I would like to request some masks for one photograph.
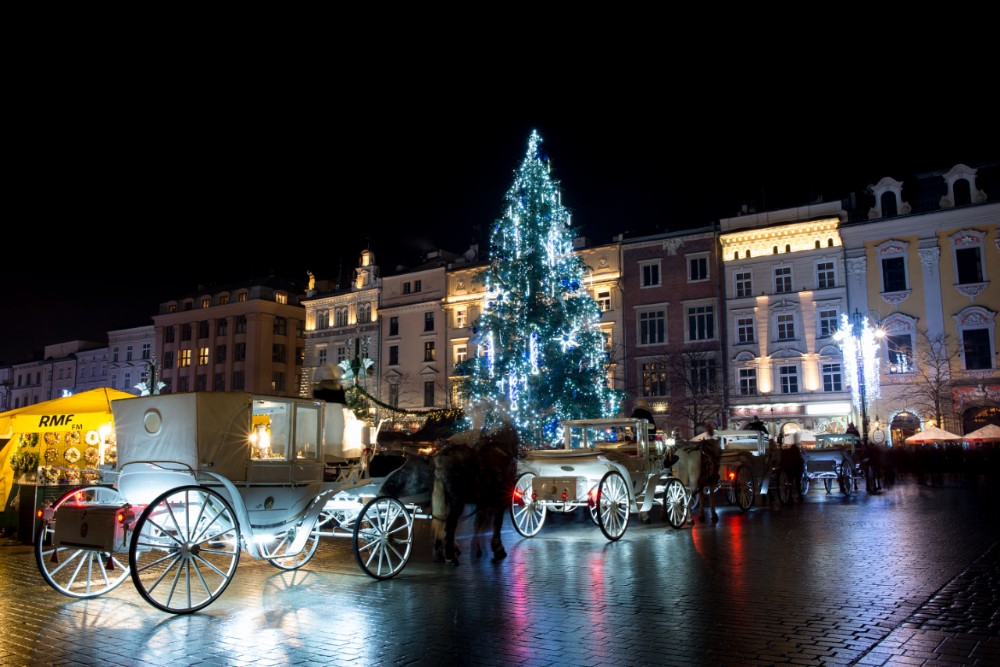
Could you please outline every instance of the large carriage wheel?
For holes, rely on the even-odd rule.
[[[687,519],[689,511],[690,498],[684,486],[678,478],[672,478],[666,481],[663,497],[663,503],[664,513],[667,520],[673,528],[678,529],[682,527]]]
[[[360,568],[371,577],[380,580],[388,579],[399,573],[405,566],[411,554],[414,528],[412,516],[403,503],[393,497],[381,496],[372,499],[365,504],[355,523],[352,542],[356,561]]]
[[[828,477],[824,477],[823,482],[824,488],[827,494],[829,494],[832,492],[832,488],[833,480]]]
[[[811,484],[811,480],[807,473],[803,473],[800,484],[801,484],[801,492],[804,497],[807,494],[810,488]]]
[[[179,487],[161,494],[143,512],[136,523],[129,551],[129,560],[134,584],[146,601],[163,611],[179,614],[191,613],[207,606],[220,596],[232,580],[240,558],[241,546],[240,530],[235,513],[227,500],[215,490],[195,485]]]
[[[532,537],[538,533],[545,521],[547,510],[545,505],[537,502],[532,497],[532,481],[536,475],[530,472],[520,474],[516,481],[512,498],[511,513],[512,524],[517,532],[524,537]],[[591,508],[592,516],[595,510]]]
[[[39,525],[34,547],[36,563],[40,572],[47,583],[64,595],[77,598],[89,598],[101,595],[120,585],[129,575],[129,568],[124,553],[114,553],[63,546],[56,547],[53,543],[58,510],[66,504],[77,505],[99,504],[103,505],[126,504],[123,498],[115,488],[100,486],[88,486],[73,490],[60,497],[51,508],[51,518],[45,518]]]
[[[851,466],[845,463],[846,464],[841,464],[841,468],[839,478],[839,482],[841,486],[841,490],[845,496],[849,496],[853,494],[854,484]]]
[[[737,468],[736,477],[733,483],[733,488],[738,506],[741,510],[745,512],[753,505],[754,497],[754,482],[752,472],[746,464],[742,464]]]
[[[791,502],[793,491],[793,483],[788,473],[784,470],[779,470],[777,477],[777,494],[780,505],[785,505]]]
[[[320,538],[317,519],[307,527],[302,521],[278,535],[274,544],[267,548],[268,562],[281,570],[295,570],[305,565],[314,555],[318,546]],[[291,555],[287,555],[289,549],[301,531],[309,531],[309,535],[300,551]]]
[[[607,539],[615,541],[621,538],[626,531],[628,525],[630,510],[630,503],[628,491],[625,481],[621,474],[614,470],[606,472],[599,484],[597,502],[599,527]]]

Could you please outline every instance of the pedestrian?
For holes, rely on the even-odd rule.
[[[860,438],[860,434],[857,428],[853,422],[849,422],[846,429],[845,434],[853,435]]]
[[[715,435],[715,429],[714,424],[710,421],[705,421],[703,425],[705,432],[705,445],[702,452],[707,456],[709,463],[709,468],[704,474],[705,481],[706,485],[713,489],[720,483],[720,477],[721,445],[718,438]]]

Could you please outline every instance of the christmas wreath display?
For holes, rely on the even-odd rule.
[[[20,439],[21,447],[32,447],[37,446],[39,438],[37,433],[21,433]]]
[[[65,438],[67,445],[73,446],[77,446],[81,444],[82,437],[80,430],[72,431],[66,433]]]
[[[81,454],[79,450],[75,447],[70,447],[65,451],[64,457],[69,463],[74,464],[81,458]]]
[[[96,447],[90,446],[85,449],[83,456],[85,461],[88,466],[97,466],[99,459],[99,452]]]
[[[45,444],[50,446],[57,445],[61,442],[61,434],[56,432],[49,432],[44,434],[44,440]]]
[[[58,461],[59,457],[59,452],[55,447],[50,447],[45,450],[44,455],[45,461],[47,465],[53,465]]]

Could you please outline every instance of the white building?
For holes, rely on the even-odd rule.
[[[154,361],[155,327],[151,325],[108,331],[109,344],[105,357],[107,364],[107,375],[106,384],[88,385],[87,389],[104,386],[138,395],[142,392],[135,385],[147,380],[150,374],[150,366]],[[81,383],[88,379],[81,374]]]

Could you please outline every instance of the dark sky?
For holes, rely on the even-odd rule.
[[[372,96],[339,94],[337,86],[310,93],[217,86],[207,78],[194,87],[161,91],[148,86],[135,96],[101,96],[111,85],[81,87],[71,107],[26,106],[28,150],[18,154],[5,223],[7,264],[0,282],[4,326],[0,335],[0,362],[23,362],[47,344],[76,339],[105,341],[106,330],[147,324],[161,301],[191,293],[200,285],[220,285],[276,272],[303,281],[310,270],[320,279],[334,279],[342,266],[349,275],[362,248],[371,246],[386,275],[398,264],[415,263],[421,250],[436,247],[461,253],[502,214],[502,199],[525,152],[531,129],[538,129],[577,232],[601,243],[624,231],[630,235],[695,227],[735,214],[744,201],[764,210],[839,198],[889,175],[901,179],[913,173],[998,158],[995,106],[972,96],[873,104],[810,91],[753,98],[727,91],[706,95],[696,90],[639,94],[572,87],[548,100],[527,95],[468,98],[386,90]],[[946,120],[956,108],[969,113],[959,121]]]

